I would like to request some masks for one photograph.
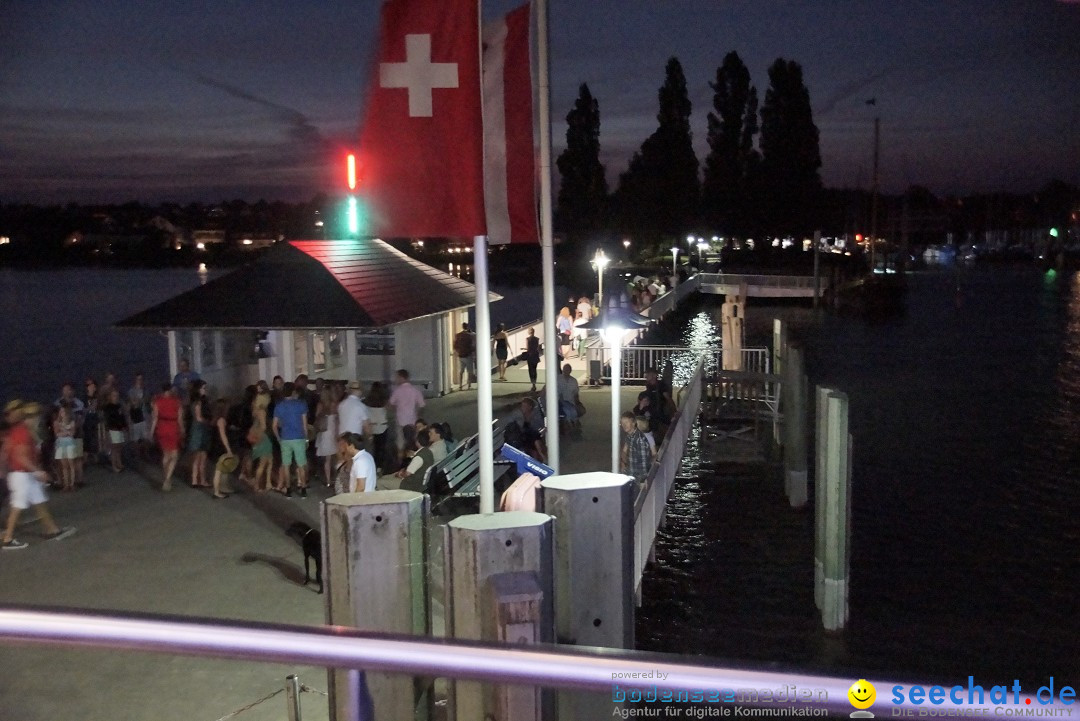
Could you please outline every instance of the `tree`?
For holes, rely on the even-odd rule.
[[[616,200],[620,224],[627,230],[666,235],[680,236],[693,227],[699,197],[698,161],[694,153],[689,120],[691,109],[684,73],[678,59],[673,57],[667,62],[665,82],[659,91],[658,128],[643,144],[631,160],[628,170],[621,175]]]
[[[802,69],[798,63],[780,58],[768,70],[770,83],[761,112],[761,126],[760,147],[762,156],[760,186],[768,231],[787,234],[804,233],[814,229],[817,196],[821,190],[820,168],[819,133],[813,119],[809,93],[803,81]]]
[[[737,53],[731,51],[717,69],[715,82],[709,83],[714,92],[713,105],[714,111],[708,114],[708,143],[711,149],[705,161],[702,194],[703,219],[716,228],[722,228],[725,232],[741,235],[748,232],[752,214],[751,178],[760,159],[754,147],[754,137],[758,132],[758,100],[756,88],[751,85],[749,71]]]
[[[600,163],[599,154],[600,113],[597,100],[592,96],[586,83],[579,87],[579,95],[572,110],[566,116],[568,126],[566,134],[567,146],[557,159],[557,166],[562,177],[558,198],[557,224],[560,229],[573,235],[594,233],[602,228],[605,220],[608,192],[604,166]]]

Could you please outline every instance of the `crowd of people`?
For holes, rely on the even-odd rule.
[[[129,462],[161,459],[162,491],[171,492],[180,462],[186,460],[188,481],[193,488],[207,488],[214,499],[225,499],[234,491],[229,479],[234,475],[256,492],[275,491],[289,497],[307,497],[309,483],[315,478],[343,493],[397,487],[421,490],[425,471],[455,447],[450,424],[425,422],[418,414],[425,404],[422,392],[410,383],[408,370],[397,370],[391,387],[376,381],[366,388],[358,381],[313,380],[302,374],[289,383],[280,376],[248,386],[238,399],[210,398],[208,384],[182,360],[177,374],[154,394],[146,387],[143,374],[136,374],[125,392],[114,373],[107,373],[101,386],[92,377],[78,390],[73,382],[64,383],[51,406],[12,400],[8,405],[0,432],[0,475],[7,474],[11,515],[3,538],[4,548],[26,547],[12,537],[15,521],[20,512],[34,505],[49,536],[71,532],[55,527],[45,505],[45,488],[71,493],[84,486],[86,465],[99,465],[119,474]]]

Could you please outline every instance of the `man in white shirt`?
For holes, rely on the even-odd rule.
[[[355,433],[346,433],[344,439],[347,454],[351,456],[351,466],[349,474],[348,493],[369,492],[376,490],[377,472],[374,458],[364,448],[364,442],[362,437]]]
[[[338,404],[338,420],[340,433],[354,433],[365,437],[371,432],[371,425],[367,409],[361,398],[362,386],[360,382],[354,380],[349,385],[349,394]]]

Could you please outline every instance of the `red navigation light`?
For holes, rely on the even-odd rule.
[[[354,154],[351,153],[347,155],[347,175],[349,190],[356,190],[356,159]]]
[[[862,243],[863,239],[863,235],[861,234],[856,234],[855,238],[857,243]]]

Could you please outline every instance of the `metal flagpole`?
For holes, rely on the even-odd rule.
[[[548,429],[546,436],[548,455],[548,464],[558,476],[560,467],[557,378],[559,374],[557,357],[558,341],[555,322],[555,300],[553,234],[553,215],[551,189],[550,73],[548,47],[548,15],[547,0],[535,0],[537,19],[537,30],[540,148],[540,187],[541,191],[540,214],[543,292],[544,354],[546,393],[544,402]]]
[[[491,431],[493,418],[492,401],[491,325],[488,298],[488,273],[486,236],[474,236],[474,276],[476,296],[476,337],[475,354],[477,381],[478,426],[480,467],[480,513],[494,513],[494,463],[493,436]]]

